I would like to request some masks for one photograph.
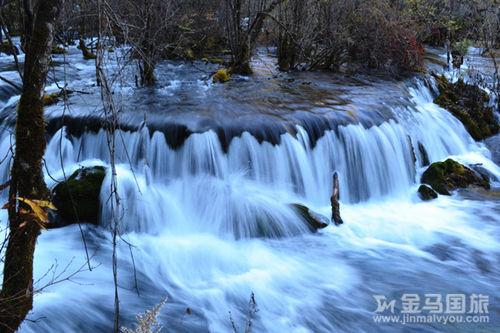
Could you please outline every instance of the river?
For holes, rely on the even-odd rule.
[[[135,315],[167,298],[159,318],[166,332],[231,332],[231,318],[242,333],[253,292],[258,310],[252,317],[253,332],[492,332],[500,326],[500,205],[499,200],[500,160],[490,151],[499,146],[500,138],[489,139],[489,144],[475,142],[457,119],[433,102],[435,89],[432,78],[423,76],[398,80],[374,77],[302,73],[280,74],[261,66],[253,79],[236,78],[225,85],[211,85],[198,67],[210,71],[212,65],[166,62],[158,68],[159,83],[156,89],[134,89],[130,79],[115,83],[122,129],[115,133],[118,191],[120,199],[120,230],[123,240],[118,243],[118,275],[122,325],[133,326]],[[113,326],[114,296],[109,201],[111,175],[109,170],[101,191],[101,226],[73,226],[41,232],[35,254],[35,288],[62,279],[35,296],[34,308],[20,332],[110,332]],[[50,186],[81,166],[110,165],[98,89],[93,86],[93,62],[84,62],[75,47],[67,56],[56,56],[55,76],[66,79],[70,87],[91,93],[72,95],[66,108],[60,103],[46,109],[49,133],[46,157],[46,182]],[[489,295],[489,324],[439,323],[423,324],[375,323],[376,294],[399,300],[405,294],[466,294]],[[493,175],[493,190],[488,193],[466,189],[430,202],[421,202],[416,193],[424,167],[418,144],[424,147],[432,163],[451,157],[465,163],[480,163]],[[333,171],[339,173],[341,212],[345,224],[311,233],[289,204],[298,203],[329,217]],[[0,156],[8,156],[17,94],[3,85],[1,106]],[[0,57],[2,74],[15,78],[8,57]],[[9,157],[0,165],[0,178],[8,179]],[[86,245],[92,270],[73,273],[86,267]],[[0,228],[5,228],[6,211],[2,211]],[[111,71],[117,64],[110,59]],[[395,313],[402,313],[399,302]],[[48,90],[56,88],[51,80]]]

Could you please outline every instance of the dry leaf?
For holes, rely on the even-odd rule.
[[[31,200],[40,206],[42,208],[48,208],[53,210],[57,210],[57,209],[53,204],[52,202],[45,200]]]
[[[26,204],[30,207],[34,214],[37,220],[42,223],[48,223],[49,221],[47,213],[43,209],[38,203],[33,200],[28,199],[20,197],[19,196],[18,200]]]

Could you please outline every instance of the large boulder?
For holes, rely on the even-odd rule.
[[[486,189],[490,188],[489,180],[484,176],[457,162],[452,159],[447,159],[446,161],[433,163],[429,167],[423,174],[421,178],[421,183],[426,184],[431,186],[433,190],[442,195],[450,195],[450,191],[460,188],[465,188],[469,186],[474,186],[481,187]]]
[[[95,224],[99,224],[100,206],[100,194],[102,185],[106,172],[104,167],[100,166],[81,168],[76,171],[66,180],[58,184],[53,190],[53,201],[63,225],[74,223],[85,222]]]
[[[466,84],[463,80],[459,80],[455,83],[451,83],[443,76],[436,76],[439,92],[439,96],[433,101],[447,110],[462,122],[472,137],[476,140],[482,140],[500,132],[500,127],[493,113],[493,108],[487,106],[489,99],[488,93],[476,86]]]
[[[320,229],[326,228],[329,224],[329,219],[324,216],[314,212],[305,206],[300,204],[295,203],[290,205],[303,220],[307,225],[310,230],[314,232]]]

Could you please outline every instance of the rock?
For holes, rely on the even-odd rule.
[[[58,103],[62,95],[62,93],[51,93],[49,94],[44,94],[42,99],[44,107],[45,106],[49,106]]]
[[[101,206],[100,208],[100,196],[101,188],[105,175],[105,168],[101,166],[82,168],[74,172],[67,180],[60,183],[53,189],[53,202],[56,207],[60,217],[64,221],[64,225],[81,222],[86,222],[98,225]]]
[[[328,226],[329,222],[328,218],[320,214],[314,212],[307,207],[303,205],[294,203],[290,205],[302,218],[306,223],[310,230],[314,232],[318,230],[318,229],[322,229]]]
[[[425,148],[421,142],[418,143],[418,147],[420,155],[420,156],[422,163],[423,166],[427,166],[430,164],[430,160],[429,159],[428,154]]]
[[[421,200],[425,201],[429,201],[437,198],[438,196],[438,194],[430,187],[426,185],[421,185],[418,190],[419,196]]]
[[[56,104],[62,99],[66,96],[68,96],[73,92],[69,90],[61,90],[58,92],[48,94],[46,93],[44,94],[42,99],[44,106],[48,106]]]
[[[489,189],[490,187],[489,181],[469,168],[451,159],[447,159],[446,161],[433,163],[429,167],[423,174],[421,180],[422,183],[429,185],[437,192],[444,195],[450,195],[450,191],[460,188],[465,188],[469,186],[475,186]]]
[[[462,122],[472,137],[476,140],[482,140],[500,132],[500,127],[496,120],[493,112],[493,108],[486,106],[489,100],[488,94],[476,86],[469,85],[460,80],[455,83],[451,83],[443,76],[435,76],[437,81],[440,94],[434,101],[434,102],[447,110]]]

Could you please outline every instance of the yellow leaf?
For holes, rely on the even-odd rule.
[[[48,208],[53,210],[57,210],[57,209],[52,203],[52,202],[45,200],[31,200],[40,206],[42,208]]]
[[[47,214],[39,204],[35,202],[36,201],[20,197],[17,199],[26,204],[30,207],[34,214],[36,219],[40,222],[43,223],[48,223],[48,216]]]

